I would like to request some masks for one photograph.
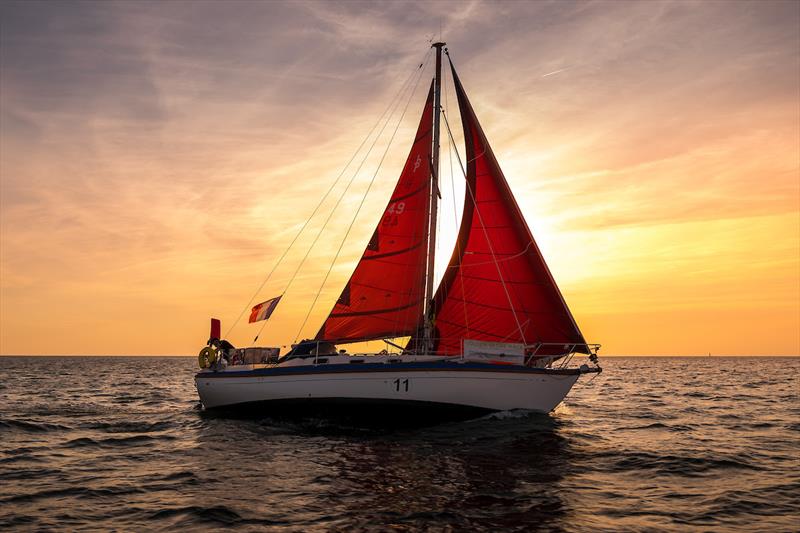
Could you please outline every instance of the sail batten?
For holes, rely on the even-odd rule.
[[[411,335],[415,330],[424,311],[428,220],[430,215],[429,201],[431,188],[430,164],[433,128],[433,83],[428,95],[413,143],[397,184],[378,225],[351,277],[331,312],[316,335],[316,339],[342,343]]]
[[[334,312],[330,314],[330,317],[337,318],[357,316],[367,316],[379,318],[379,315],[383,314],[392,313],[418,306],[422,300],[417,300],[405,305],[393,308],[375,309],[369,309],[361,311],[347,312],[336,313]]]

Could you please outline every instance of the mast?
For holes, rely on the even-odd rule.
[[[433,294],[435,259],[436,231],[439,190],[438,186],[440,126],[441,107],[440,103],[441,95],[441,71],[442,49],[446,43],[442,42],[432,43],[432,48],[436,48],[436,60],[434,84],[433,129],[433,139],[431,169],[431,185],[428,240],[428,256],[426,280],[426,287],[424,323],[425,351],[430,350],[433,344],[433,336],[434,332],[433,323]]]

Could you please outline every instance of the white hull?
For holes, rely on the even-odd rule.
[[[286,368],[276,367],[260,369],[233,367],[220,372],[204,371],[197,374],[195,380],[199,396],[204,406],[209,409],[267,402],[316,402],[346,400],[350,403],[434,404],[442,406],[457,406],[489,411],[524,409],[546,413],[552,411],[565,397],[582,373],[578,370],[559,370],[468,364],[401,364],[344,365],[305,365]]]

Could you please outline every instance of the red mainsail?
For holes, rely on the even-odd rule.
[[[361,259],[333,309],[317,334],[316,339],[343,342],[407,336],[415,332],[423,310],[431,177],[432,126],[433,114],[433,88],[432,84],[413,144],[397,185],[377,227]]]
[[[435,331],[434,352],[438,354],[461,354],[463,339],[532,344],[542,343],[536,350],[537,355],[558,355],[573,351],[589,353],[584,340],[537,246],[463,89],[455,70],[451,65],[462,120],[466,145],[467,187],[463,217],[455,249],[446,272],[434,298],[434,315]]]

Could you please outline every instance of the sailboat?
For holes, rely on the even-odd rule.
[[[202,369],[194,378],[204,408],[257,409],[265,413],[300,412],[313,415],[340,411],[412,414],[449,413],[467,417],[498,411],[521,409],[549,413],[563,400],[581,375],[602,372],[597,360],[598,344],[587,344],[552,275],[502,172],[443,42],[432,43],[435,54],[435,71],[412,146],[393,193],[362,256],[334,306],[314,337],[297,343],[282,357],[225,366],[216,363],[221,349],[214,333],[200,355]],[[461,117],[465,146],[464,173],[466,182],[463,211],[454,249],[438,287],[434,289],[434,259],[436,244],[443,49],[448,59]],[[398,353],[346,354],[341,345],[382,339],[402,350]],[[570,364],[576,354],[589,357],[580,367]],[[403,347],[387,339],[408,338]]]

